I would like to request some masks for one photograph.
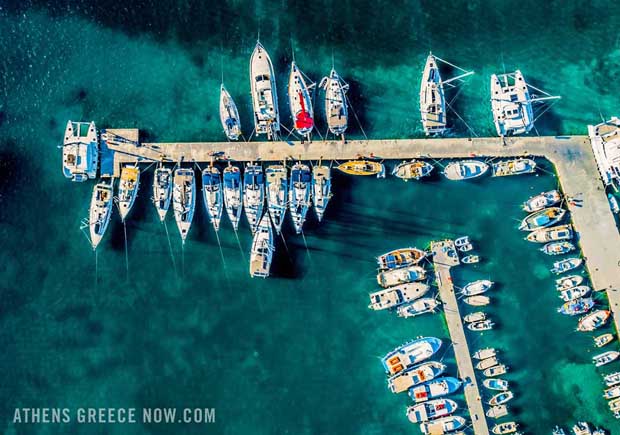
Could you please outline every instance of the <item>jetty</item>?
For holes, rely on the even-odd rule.
[[[446,240],[431,243],[431,249],[436,277],[440,296],[444,306],[444,312],[456,359],[459,375],[463,382],[464,393],[470,416],[473,430],[476,435],[489,435],[489,430],[485,415],[480,392],[476,378],[470,350],[466,339],[464,327],[457,300],[450,272],[451,268],[460,264],[459,258],[453,240]]]

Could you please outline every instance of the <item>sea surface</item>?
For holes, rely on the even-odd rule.
[[[173,219],[161,225],[150,202],[151,167],[125,229],[116,214],[95,257],[80,229],[94,183],[73,184],[62,177],[60,146],[66,120],[96,120],[98,127],[137,127],[148,141],[223,141],[216,112],[221,76],[238,104],[247,137],[252,129],[247,63],[258,34],[275,63],[284,125],[290,125],[285,96],[287,69],[294,48],[297,64],[317,83],[334,66],[351,86],[349,94],[355,114],[349,137],[400,138],[423,136],[417,104],[419,76],[428,51],[476,73],[458,92],[453,105],[463,120],[454,122],[453,136],[494,135],[489,105],[489,74],[519,69],[538,87],[563,98],[536,122],[538,135],[586,134],[586,125],[617,113],[620,90],[620,11],[612,1],[381,1],[323,0],[312,2],[206,1],[4,1],[0,1],[0,394],[0,431],[7,433],[41,433],[404,434],[418,431],[404,417],[409,398],[389,393],[378,357],[405,341],[424,334],[449,339],[442,315],[410,320],[367,309],[368,293],[376,289],[374,256],[401,246],[427,247],[431,240],[469,234],[483,262],[454,270],[455,284],[485,277],[497,282],[490,311],[499,328],[469,337],[471,347],[499,347],[515,396],[512,415],[527,434],[548,434],[556,423],[567,427],[582,419],[620,435],[620,424],[613,420],[602,397],[603,383],[589,359],[595,352],[590,335],[574,332],[575,320],[560,316],[548,259],[516,229],[522,200],[559,184],[547,161],[537,175],[454,184],[436,175],[423,183],[354,178],[334,172],[334,195],[323,224],[310,217],[303,237],[295,235],[289,221],[279,242],[271,279],[251,279],[247,272],[251,235],[244,220],[237,238],[226,219],[217,239],[199,202],[189,239],[183,251]],[[216,423],[207,425],[13,425],[15,407],[90,407],[192,407],[216,409]],[[457,373],[450,346],[446,343],[439,355]],[[320,132],[327,130],[318,110]]]

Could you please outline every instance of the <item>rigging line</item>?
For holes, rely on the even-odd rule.
[[[434,56],[435,59],[440,61],[452,67],[462,71],[465,72],[471,72],[466,70],[465,69],[458,66],[443,59],[436,56]]]
[[[182,241],[182,249],[181,268],[181,278],[184,279],[185,265],[185,258],[184,253],[185,241]]]
[[[478,137],[478,136],[474,130],[472,128],[450,104],[448,102],[448,106],[455,114],[465,125],[472,134],[476,137]]]
[[[235,229],[234,231],[237,243],[240,250],[241,255],[244,263],[247,263],[247,259],[246,258],[243,250],[241,244],[238,233],[238,230]]]
[[[222,262],[223,262],[224,270],[224,271],[227,276],[227,264],[224,255],[221,243],[219,236],[219,231],[216,230],[215,232],[221,256]]]
[[[556,104],[557,104],[557,101],[554,102],[548,105],[549,106],[545,109],[539,114],[536,117],[532,122],[535,123],[542,115],[548,111]]]
[[[312,262],[312,259],[309,248],[308,247],[306,238],[302,228],[301,234],[304,242],[304,243],[308,257]]]
[[[97,249],[94,249],[95,261],[95,288],[94,286],[95,292],[96,292],[98,288],[98,253]]]
[[[126,221],[123,221],[124,235],[125,255],[126,275],[126,281],[129,281],[129,269],[128,248],[127,234],[126,225]]]
[[[172,261],[173,269],[176,276],[177,274],[177,270],[176,263],[173,251],[170,237],[166,221],[164,221],[166,220],[162,221],[165,231],[167,239],[169,250],[170,256]]]
[[[367,141],[369,140],[367,135],[363,128],[361,123],[353,106],[350,101],[349,97],[345,94],[345,98],[347,102],[347,103],[351,109],[358,124],[358,125],[364,136]]]

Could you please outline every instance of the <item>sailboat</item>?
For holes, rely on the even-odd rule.
[[[158,213],[161,223],[165,220],[166,215],[170,205],[172,193],[172,173],[171,169],[161,166],[154,170],[153,190],[153,197],[152,199]]]
[[[263,170],[261,166],[253,163],[248,163],[245,170],[243,184],[243,200],[246,218],[253,234],[256,232],[263,214],[265,198],[265,186]]]
[[[314,126],[314,115],[310,90],[315,87],[315,83],[311,82],[307,84],[304,75],[293,60],[289,76],[288,90],[289,104],[294,123],[294,128],[301,136],[306,138],[311,142],[311,133]]]
[[[221,173],[217,167],[211,165],[203,170],[202,173],[203,197],[208,217],[215,230],[218,231],[220,225],[222,213],[224,206],[223,201],[224,203]]]
[[[497,134],[501,137],[526,133],[532,129],[535,121],[533,112],[532,103],[555,99],[559,99],[559,96],[552,96],[527,84],[520,70],[514,71],[516,72],[497,75],[492,73],[490,81],[491,85],[491,102],[494,121],[496,128]],[[530,96],[529,87],[545,95],[541,97],[534,97]]]
[[[269,140],[273,140],[277,139],[280,129],[280,123],[277,98],[276,81],[271,60],[267,52],[258,40],[252,54],[250,62],[250,81],[256,134],[266,134]]]
[[[137,166],[126,166],[122,167],[121,172],[117,202],[121,219],[124,222],[135,201],[139,187],[140,173],[139,167]]]
[[[332,66],[329,76],[322,79],[319,86],[325,90],[325,110],[329,131],[336,136],[341,136],[344,142],[344,132],[346,131],[348,123],[348,110],[346,98],[346,93],[350,86],[343,80]]]
[[[238,140],[241,133],[240,119],[237,107],[223,83],[222,82],[220,90],[219,110],[221,123],[227,138],[234,141]]]
[[[311,205],[311,184],[312,178],[310,168],[306,165],[302,163],[296,163],[291,170],[291,175],[289,191],[289,204],[292,220],[297,234],[301,233],[306,217],[307,212]]]
[[[227,214],[234,230],[237,231],[243,208],[242,197],[243,196],[242,189],[241,172],[239,168],[230,164],[223,170],[223,179],[224,201]]]
[[[99,158],[99,141],[96,127],[94,122],[74,122],[69,120],[66,126],[62,150],[63,150],[63,175],[73,181],[82,182],[90,178],[95,178],[97,174]]]
[[[273,232],[271,222],[268,214],[264,214],[260,220],[256,231],[254,234],[250,259],[250,275],[253,277],[260,277],[264,278],[268,277],[270,273],[270,269],[275,249]]]
[[[112,212],[113,198],[113,184],[102,182],[95,185],[91,199],[89,214],[89,219],[90,241],[94,251],[100,242],[108,226]]]
[[[327,166],[322,165],[313,166],[312,173],[312,194],[315,213],[319,222],[321,222],[327,207],[328,203],[332,196],[331,189],[331,169]]]
[[[195,207],[195,192],[196,190],[194,172],[192,169],[184,168],[177,168],[174,173],[172,202],[176,222],[181,236],[182,242],[184,244],[192,223]]]
[[[280,234],[286,213],[288,197],[288,190],[287,169],[285,165],[272,165],[267,167],[265,171],[266,197],[268,209],[276,234]]]
[[[426,135],[441,135],[447,130],[446,105],[446,101],[444,93],[444,85],[448,85],[452,82],[456,81],[473,74],[473,71],[466,71],[457,67],[455,67],[464,73],[445,81],[442,81],[438,65],[438,60],[443,61],[429,52],[423,72],[421,81],[419,99],[422,124]]]

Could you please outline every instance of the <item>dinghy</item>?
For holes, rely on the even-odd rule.
[[[467,328],[472,331],[479,331],[477,332],[492,330],[494,325],[494,324],[491,320],[487,319],[488,320],[477,322],[469,323],[467,324]]]
[[[417,403],[425,402],[431,399],[433,399],[454,393],[459,389],[462,383],[458,379],[451,377],[442,377],[423,384],[410,388],[408,393],[411,398]]]
[[[455,401],[448,399],[436,399],[416,405],[408,407],[406,414],[410,422],[415,423],[419,423],[424,422],[448,415],[452,414],[458,407]]]
[[[506,373],[508,369],[508,367],[502,364],[488,368],[483,371],[484,376],[489,377],[493,377],[502,375]]]
[[[171,169],[160,166],[154,170],[153,191],[153,202],[158,213],[159,218],[161,222],[164,222],[167,213],[170,205],[172,193],[172,173]]]
[[[611,311],[607,310],[597,310],[583,317],[579,320],[577,330],[584,332],[593,331],[605,325],[609,319],[611,315]]]
[[[438,434],[450,433],[461,428],[465,426],[466,421],[463,417],[457,416],[449,416],[441,418],[428,422],[424,422],[420,424],[420,429],[423,434],[427,434],[431,435]]]
[[[499,364],[499,362],[495,356],[493,356],[488,358],[481,360],[476,364],[475,368],[478,370],[483,371],[491,367],[493,367]]]
[[[265,184],[263,171],[260,165],[249,162],[246,166],[243,181],[243,202],[246,218],[253,234],[255,233],[263,215],[265,198]]]
[[[177,168],[174,173],[172,202],[176,222],[183,244],[185,243],[188,233],[192,223],[195,207],[195,190],[196,192],[194,172],[192,169],[184,168]]]
[[[551,207],[532,213],[522,220],[519,229],[523,231],[532,231],[548,227],[554,225],[562,220],[566,213],[566,211],[559,207]]]
[[[560,274],[577,268],[582,265],[583,260],[580,258],[569,258],[553,263],[553,268],[549,270],[555,274]]]
[[[467,304],[473,306],[485,306],[489,304],[491,299],[487,296],[483,295],[478,295],[476,296],[472,296],[464,298],[463,301]]]
[[[117,201],[117,205],[119,209],[119,214],[123,222],[124,222],[132,207],[135,202],[139,188],[140,174],[140,170],[138,166],[123,166],[121,172]]]
[[[407,304],[398,306],[397,309],[397,316],[405,318],[415,317],[423,314],[436,312],[436,308],[439,306],[439,302],[434,298],[421,298]]]
[[[580,298],[564,303],[558,310],[559,313],[572,316],[587,313],[595,304],[593,298]]]
[[[220,90],[220,97],[219,106],[220,120],[224,131],[228,139],[234,141],[238,140],[241,133],[240,119],[237,107],[223,83],[222,82]]]
[[[108,226],[112,214],[113,196],[113,187],[112,183],[100,182],[94,186],[89,211],[89,228],[91,245],[94,251],[100,242]]]
[[[505,176],[526,174],[535,172],[536,168],[536,162],[531,159],[513,159],[515,160],[502,161],[492,164],[492,176],[496,177]]]
[[[266,195],[267,204],[270,217],[277,235],[280,235],[287,209],[288,195],[288,182],[286,165],[271,165],[266,168],[265,173]]]
[[[430,163],[419,160],[414,159],[408,162],[403,162],[399,164],[393,169],[392,174],[397,177],[406,181],[411,179],[418,180],[429,175],[432,171],[433,167]]]
[[[561,193],[557,190],[550,190],[552,191],[543,192],[538,195],[531,197],[527,201],[523,203],[522,208],[525,212],[532,213],[541,210],[547,207],[551,207],[560,202],[561,198]]]
[[[591,289],[588,285],[583,285],[581,286],[573,287],[568,289],[562,290],[558,296],[564,301],[567,302],[575,300],[586,296],[590,293]]]
[[[508,390],[509,384],[509,382],[505,380],[497,378],[490,378],[488,379],[484,379],[483,381],[483,385],[487,388],[491,390],[501,391],[505,391]]]
[[[353,160],[341,164],[336,167],[339,170],[347,174],[351,175],[368,176],[375,175],[379,178],[384,177],[385,171],[384,165],[376,161],[362,160]]]
[[[608,344],[614,340],[614,335],[610,333],[607,333],[594,337],[593,338],[596,347],[602,347]]]
[[[427,284],[416,282],[412,283],[407,283],[385,289],[369,294],[370,302],[369,308],[373,310],[380,310],[394,308],[400,305],[410,302],[423,296],[428,292],[430,288]]]
[[[563,255],[571,252],[576,249],[574,245],[569,242],[564,241],[562,242],[551,242],[544,245],[540,250],[548,255]]]
[[[313,167],[312,172],[312,195],[315,213],[319,222],[321,222],[325,213],[328,203],[332,196],[331,189],[331,172],[330,167],[318,165]]]
[[[583,276],[577,275],[570,275],[556,280],[556,289],[559,291],[570,288],[575,287],[581,284],[584,280]]]
[[[496,394],[492,397],[488,402],[489,405],[494,406],[501,405],[506,403],[513,399],[514,395],[511,391],[507,391]]]
[[[334,68],[332,68],[329,76],[323,78],[319,86],[325,90],[325,111],[328,127],[331,133],[337,136],[341,135],[344,142],[344,133],[347,128],[348,120],[348,111],[346,97],[346,93],[349,89],[349,85],[343,81]]]
[[[620,206],[619,206],[617,198],[611,193],[608,194],[608,199],[610,206],[611,211],[615,214],[616,214],[620,213]]]
[[[410,388],[432,380],[438,377],[445,371],[446,367],[444,364],[434,361],[430,361],[397,373],[388,379],[388,388],[395,394],[407,391]]]
[[[532,232],[526,237],[526,240],[531,242],[538,243],[545,243],[554,241],[569,240],[573,237],[572,225],[567,224],[548,228],[539,229]]]
[[[456,238],[454,241],[454,245],[458,248],[471,244],[469,236],[463,236]]]
[[[63,175],[75,182],[83,182],[89,179],[96,179],[99,161],[99,140],[97,130],[94,122],[75,122],[68,120],[66,127],[62,149],[63,153],[62,164]]]
[[[264,278],[268,277],[270,273],[270,269],[275,249],[272,227],[268,214],[264,214],[260,220],[257,229],[254,234],[250,258],[250,273],[251,277],[260,277]]]
[[[480,261],[480,257],[477,255],[467,255],[461,259],[461,262],[465,264],[474,264],[479,262]]]
[[[620,357],[620,352],[616,351],[609,351],[596,355],[591,358],[596,367],[599,367],[610,363],[614,361]]]
[[[506,406],[507,405],[495,405],[497,406],[493,406],[486,411],[485,415],[490,418],[498,419],[507,415],[508,415],[508,410]]]
[[[233,227],[234,231],[237,231],[243,207],[242,198],[242,191],[241,172],[239,168],[230,164],[224,169],[223,176],[223,181],[224,201],[227,214],[230,221]]]
[[[399,268],[386,270],[378,273],[377,280],[380,285],[385,288],[410,282],[424,280],[426,276],[426,270],[420,266],[414,265]]]
[[[289,204],[290,212],[294,227],[297,234],[301,234],[306,218],[307,212],[311,205],[311,186],[312,178],[310,169],[307,165],[300,163],[296,163],[291,170],[291,174],[289,190]]]
[[[431,357],[438,351],[442,344],[441,340],[435,337],[424,337],[409,341],[389,352],[381,359],[382,364],[387,374],[391,376],[417,364]],[[438,366],[432,366],[436,368]]]
[[[473,354],[474,359],[481,360],[487,359],[495,356],[497,352],[495,348],[484,348],[477,351]]]
[[[478,280],[473,282],[469,283],[462,288],[460,292],[463,296],[474,296],[482,294],[486,292],[491,289],[494,283],[489,280]]]
[[[250,64],[250,82],[256,135],[266,134],[268,139],[273,140],[277,139],[280,129],[280,124],[275,76],[271,60],[267,52],[259,41],[257,42],[251,57]]]
[[[517,431],[518,425],[516,422],[507,422],[503,423],[494,425],[492,429],[492,433],[498,435],[509,434],[513,433]]]
[[[311,141],[311,133],[314,127],[314,115],[310,91],[316,84],[311,82],[307,85],[305,76],[297,66],[295,60],[291,64],[291,68],[289,76],[288,89],[289,106],[293,120],[295,131],[303,137]]]
[[[487,316],[486,313],[482,312],[475,312],[464,316],[463,320],[467,323],[471,323],[478,322],[486,320]]]
[[[221,174],[218,168],[214,166],[209,166],[202,171],[203,198],[208,217],[216,232],[219,230],[224,203]]]
[[[394,250],[382,255],[377,258],[380,270],[388,270],[417,264],[426,257],[427,253],[417,248],[402,248],[400,249]]]
[[[443,174],[450,180],[466,180],[479,177],[485,174],[489,169],[489,165],[483,162],[475,160],[463,160],[450,163],[444,168]]]

